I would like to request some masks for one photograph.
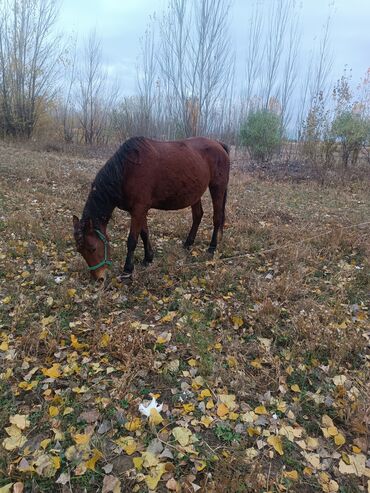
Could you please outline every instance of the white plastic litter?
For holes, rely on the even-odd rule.
[[[150,417],[152,408],[157,410],[159,414],[162,410],[163,406],[163,404],[158,404],[155,398],[152,398],[151,402],[146,406],[145,406],[142,404],[139,405],[139,409],[140,413],[148,417]]]

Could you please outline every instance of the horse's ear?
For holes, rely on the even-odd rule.
[[[74,227],[77,227],[79,223],[79,218],[75,215],[73,215],[73,223]]]

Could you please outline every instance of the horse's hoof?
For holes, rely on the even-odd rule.
[[[185,241],[184,243],[183,241],[183,248],[186,250],[190,250],[190,249],[192,245],[192,243],[189,243]]]
[[[212,257],[214,256],[216,249],[215,247],[209,247],[207,251]]]
[[[123,273],[117,277],[118,282],[123,283],[121,284],[126,284],[132,282],[132,273],[125,273],[125,272]]]
[[[153,261],[153,259],[144,259],[142,263],[143,266],[148,267]]]

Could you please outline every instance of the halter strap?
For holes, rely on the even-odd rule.
[[[104,259],[100,262],[97,264],[93,266],[88,266],[88,270],[91,271],[97,270],[97,269],[106,265],[110,266],[112,263],[112,261],[108,259],[108,247],[109,243],[107,239],[103,233],[98,229],[94,229],[94,230],[99,238],[104,244]]]

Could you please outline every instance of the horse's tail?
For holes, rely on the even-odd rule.
[[[226,217],[225,208],[226,210],[227,192],[227,186],[224,193],[222,209],[222,218],[220,230],[221,234],[221,236],[222,238],[224,226]]]
[[[223,148],[228,155],[230,154],[230,149],[228,145],[220,141],[217,142],[223,147]]]

